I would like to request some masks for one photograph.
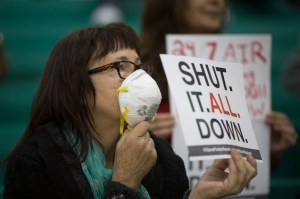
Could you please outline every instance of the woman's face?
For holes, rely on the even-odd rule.
[[[90,75],[91,80],[95,88],[96,99],[95,100],[95,107],[94,105],[92,96],[88,97],[88,104],[92,113],[93,117],[97,120],[97,119],[113,121],[119,122],[120,118],[120,111],[117,92],[118,89],[121,85],[123,80],[119,76],[116,69],[113,68],[97,73]],[[112,53],[111,53],[99,60],[97,60],[91,63],[88,69],[90,70],[95,68],[101,66],[117,61],[129,61],[133,62],[137,64],[140,63],[140,59],[135,50],[129,49],[125,49]]]
[[[222,27],[222,23],[225,13],[225,0],[186,0],[185,8],[182,15],[183,19],[182,24],[183,26],[180,31],[184,33],[215,33],[220,32]]]

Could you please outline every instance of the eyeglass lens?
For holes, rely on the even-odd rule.
[[[120,75],[123,79],[124,78],[128,77],[133,71],[134,73],[134,71],[136,67],[134,63],[128,62],[119,62],[119,66],[118,64]]]

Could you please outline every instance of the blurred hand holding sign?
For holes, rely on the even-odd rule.
[[[217,89],[213,94],[209,94],[210,107],[205,107],[198,112],[198,117],[205,114],[205,122],[198,119],[204,138],[208,133],[204,131],[207,123],[210,131],[211,141],[220,140],[214,133],[214,130],[221,138],[221,127],[224,132],[223,140],[228,140],[241,145],[245,148],[252,147],[252,142],[248,136],[248,131],[243,130],[240,121],[244,121],[243,109],[240,109],[239,105],[240,101],[236,102],[234,95],[238,95],[239,99],[243,99],[243,94],[246,99],[246,103],[258,145],[259,151],[264,164],[258,164],[258,174],[238,197],[268,198],[270,183],[270,128],[264,123],[266,115],[271,111],[270,77],[271,53],[271,39],[270,35],[197,35],[172,34],[166,36],[166,45],[167,53],[177,55],[202,58],[222,62],[220,66],[214,64],[215,72],[211,65],[208,65],[211,69],[207,77],[210,84],[209,91]],[[182,157],[184,161],[190,182],[190,187],[194,185],[205,171],[211,164],[212,160],[191,161],[187,155],[194,149],[198,149],[194,147],[186,147],[184,130],[180,121],[175,124],[172,139],[172,144],[174,151]],[[242,68],[244,80],[243,83],[239,83],[238,88],[231,80],[232,75],[227,68],[233,66]],[[203,87],[198,85],[198,90],[190,90],[184,94],[186,97],[188,92],[195,109],[200,107],[196,107],[198,99],[203,103],[203,95],[198,94]],[[172,112],[179,121],[182,116],[178,108],[184,104],[182,103],[175,107],[175,100],[171,92],[170,103]],[[244,140],[239,136],[240,140],[234,140],[232,135],[229,139],[226,130],[234,129],[233,132],[238,133],[239,128],[237,124],[240,125]],[[187,70],[186,74],[182,75],[187,81],[191,81],[192,76],[187,75],[190,73],[193,74],[193,69],[188,70],[183,67],[183,71]],[[211,116],[208,120],[206,115],[212,115],[208,112],[208,108],[211,112],[213,109],[217,116]],[[210,150],[217,154],[217,150],[225,150],[225,145],[224,148],[211,148]],[[215,88],[214,84],[218,84],[214,76],[218,76],[219,80],[220,88]],[[202,84],[206,84],[206,79],[198,75]],[[186,112],[191,108],[190,101],[186,108]],[[244,94],[237,89],[244,87]],[[217,69],[216,67],[225,68],[227,72],[222,72],[223,69]],[[210,159],[209,155],[198,159]],[[175,83],[169,82],[170,87]],[[194,74],[194,81],[198,81]],[[181,82],[178,79],[175,85]],[[207,67],[202,64],[205,71]],[[240,81],[241,75],[236,81]],[[230,85],[233,91],[229,91]],[[234,116],[239,114],[240,118]],[[226,118],[220,119],[222,115]],[[237,65],[231,63],[241,63]],[[213,142],[209,144],[217,144]]]
[[[179,120],[191,160],[229,158],[229,152],[231,148],[235,148],[239,150],[243,156],[247,156],[247,154],[252,153],[253,157],[259,161],[262,160],[249,115],[247,108],[243,86],[244,86],[242,65],[238,64],[217,62],[198,58],[169,55],[161,55],[163,66],[168,80],[172,98],[174,100],[178,113]]]

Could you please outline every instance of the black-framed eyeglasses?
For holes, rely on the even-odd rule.
[[[142,63],[138,64],[133,63],[135,62],[127,61],[117,61],[98,67],[97,67],[88,71],[88,74],[91,75],[97,73],[102,72],[111,68],[115,68],[117,71],[120,78],[123,79],[127,78],[131,73],[138,69],[142,69],[146,71],[149,74],[153,73],[152,72],[152,66],[149,64]]]

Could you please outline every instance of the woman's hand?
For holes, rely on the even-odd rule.
[[[271,129],[271,150],[270,148],[271,156],[271,169],[275,169],[280,163],[283,155],[283,152],[289,148],[295,145],[298,137],[297,133],[293,125],[286,114],[279,112],[272,112],[267,115],[266,119],[266,123],[270,125]]]
[[[210,199],[215,199],[220,198],[231,195],[235,195],[241,192],[244,188],[257,174],[257,165],[256,160],[251,156],[253,155],[248,155],[246,159],[242,157],[238,151],[232,148],[231,153],[231,159],[216,160],[213,164],[204,174],[197,183],[192,190],[190,194],[189,199],[203,199],[201,198]],[[225,172],[225,168],[229,168],[229,173]]]
[[[151,125],[151,129],[152,133],[159,137],[163,139],[166,139],[170,137],[172,133],[173,128],[175,124],[175,120],[171,113],[167,112],[165,113],[157,113],[154,120]]]
[[[133,190],[137,190],[138,185],[139,185],[143,178],[150,170],[155,164],[157,157],[156,149],[155,148],[154,143],[148,132],[150,125],[148,122],[143,121],[130,131],[125,130],[116,147],[115,157],[114,164],[114,170],[112,180],[123,184],[133,189]]]
[[[266,123],[270,125],[271,129],[271,152],[278,152],[280,153],[296,144],[297,137],[298,137],[295,129],[286,114],[279,112],[272,112],[267,115],[266,119]]]

